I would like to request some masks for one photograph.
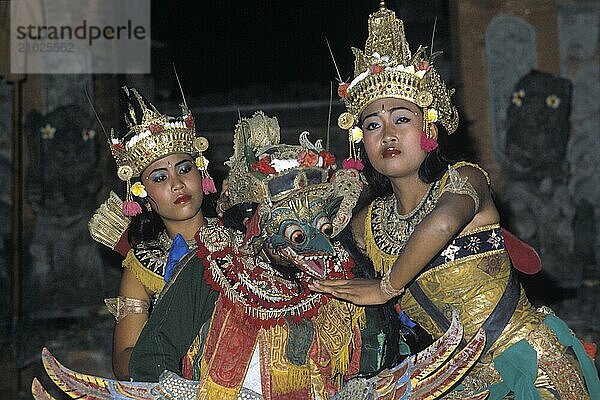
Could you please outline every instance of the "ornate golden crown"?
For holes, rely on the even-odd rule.
[[[428,59],[423,46],[412,56],[404,31],[403,21],[397,18],[394,12],[387,9],[382,0],[379,10],[369,16],[367,38],[364,52],[356,48],[352,48],[355,58],[354,78],[349,84],[341,83],[339,92],[353,120],[348,122],[358,124],[360,113],[371,103],[379,99],[389,97],[407,100],[424,109],[435,110],[437,119],[447,130],[450,135],[458,127],[458,113],[451,100],[454,90],[448,89],[440,76],[431,64],[432,60]],[[340,124],[343,129],[349,129],[348,123],[344,127]]]
[[[257,111],[252,118],[241,118],[236,125],[234,137],[234,153],[226,163],[230,168],[228,180],[229,203],[225,207],[247,202],[263,204],[270,204],[284,199],[291,193],[304,187],[327,183],[330,168],[334,166],[335,160],[334,156],[322,148],[320,139],[313,145],[308,139],[308,132],[303,132],[300,136],[299,145],[280,144],[280,128],[276,117],[268,117],[261,111]]]
[[[226,163],[230,168],[228,179],[228,203],[223,205],[224,209],[243,203],[257,203],[261,205],[261,220],[267,221],[272,204],[291,199],[301,198],[304,194],[331,199],[341,198],[338,210],[332,221],[334,237],[349,223],[355,205],[362,190],[363,184],[362,176],[354,169],[343,169],[331,174],[336,168],[335,157],[328,151],[323,149],[321,140],[317,140],[314,144],[310,142],[306,131],[300,134],[298,145],[281,144],[279,123],[275,117],[268,117],[261,111],[257,111],[252,118],[242,118],[237,123],[234,136],[234,153]]]
[[[182,106],[183,117],[172,117],[160,114],[153,105],[146,100],[136,89],[123,87],[122,92],[127,101],[128,108],[125,117],[129,132],[121,139],[116,138],[112,130],[110,148],[118,167],[118,177],[124,181],[129,181],[132,177],[139,176],[146,167],[160,158],[176,153],[184,153],[195,155],[207,149],[208,143],[204,137],[196,137],[194,119],[187,106]]]

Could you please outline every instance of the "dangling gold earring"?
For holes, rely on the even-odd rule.
[[[131,180],[133,176],[133,169],[127,165],[119,167],[117,173],[120,179],[126,182],[126,199],[122,205],[122,211],[125,216],[132,217],[137,215],[141,213],[141,206],[133,199],[133,195],[131,191],[132,186],[131,184]]]
[[[437,120],[437,111],[434,109],[430,109],[427,107],[423,107],[423,131],[421,132],[420,143],[421,148],[428,153],[434,150],[438,147],[437,136],[437,129],[434,124]]]
[[[217,193],[216,187],[214,181],[210,175],[208,171],[208,160],[204,157],[202,153],[208,149],[209,144],[207,139],[201,136],[196,138],[194,142],[194,146],[199,153],[195,161],[197,167],[201,174],[202,188],[204,194]]]
[[[338,117],[338,126],[343,130],[348,130],[349,157],[342,161],[342,165],[343,169],[355,169],[361,171],[364,167],[361,160],[358,145],[362,141],[363,135],[362,129],[355,125],[355,120],[351,113],[345,112]]]

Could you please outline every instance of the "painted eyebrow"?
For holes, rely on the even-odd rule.
[[[417,115],[417,113],[412,110],[408,108],[403,106],[398,106],[400,107],[395,107],[388,110],[390,113],[398,110],[403,109],[408,111],[415,115]],[[362,118],[361,125],[367,118],[376,116],[381,112],[374,112],[370,114],[365,116],[366,117]]]
[[[150,176],[154,173],[160,171],[167,171],[167,168],[163,167],[159,168],[157,168],[148,173],[148,176]],[[174,167],[176,167],[182,164],[182,163],[189,162],[191,163],[193,161],[189,159],[183,159],[175,164]]]
[[[415,115],[417,115],[417,113],[410,109],[406,107],[400,106],[399,107],[395,107],[388,110],[390,113],[398,110],[403,109],[408,111]]]

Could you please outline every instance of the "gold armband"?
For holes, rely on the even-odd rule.
[[[474,202],[475,206],[475,214],[479,209],[479,197],[476,191],[470,183],[468,183],[468,177],[461,178],[457,170],[449,165],[448,168],[448,180],[446,184],[441,191],[440,195],[446,192],[465,195],[471,197]]]
[[[115,318],[117,323],[126,316],[132,314],[144,314],[148,315],[149,311],[149,301],[121,296],[114,298],[103,299],[109,311]]]
[[[391,269],[386,273],[384,274],[380,282],[380,288],[383,293],[393,298],[393,297],[397,297],[403,294],[405,290],[405,288],[397,289],[393,287],[390,281],[390,275]]]

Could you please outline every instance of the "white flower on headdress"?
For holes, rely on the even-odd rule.
[[[405,66],[400,64],[395,66],[386,66],[383,71],[390,72],[401,72],[411,74],[416,76],[421,80],[427,72],[427,70],[416,70],[413,65]],[[370,68],[358,75],[351,81],[346,90],[350,90],[358,83],[364,79],[368,76],[372,74],[371,68]],[[372,55],[372,57],[376,62],[376,64],[387,64],[391,58],[388,56],[380,56],[380,54],[375,51]]]
[[[414,66],[414,65],[405,66],[400,64],[392,68],[386,69],[386,70],[406,73],[414,75],[420,78],[421,79],[423,78],[427,71],[425,70],[416,70]]]
[[[138,142],[145,138],[150,136],[152,133],[148,130],[145,131],[138,134],[137,134],[130,139],[125,145],[126,149],[128,150],[132,147]]]
[[[438,112],[436,109],[432,108],[431,108],[429,109],[428,109],[426,118],[429,123],[437,122],[438,118]]]
[[[272,159],[270,163],[270,164],[277,172],[278,173],[289,169],[298,167],[300,165],[296,159]]]
[[[349,132],[350,138],[351,141],[355,143],[360,143],[363,137],[363,132],[361,128],[357,127],[353,127]]]
[[[145,187],[142,183],[138,181],[132,185],[130,190],[133,195],[141,198],[145,198],[147,195],[147,191],[146,193]]]
[[[347,90],[349,90],[358,83],[364,79],[370,74],[370,70],[368,68],[367,70],[358,75],[353,79],[349,85],[348,84]]]
[[[378,52],[374,52],[373,54],[372,52],[372,58],[373,58],[382,63],[387,63],[390,59],[391,58],[387,55],[381,56]]]
[[[53,139],[56,131],[56,128],[55,128],[49,124],[47,124],[39,130],[42,135],[42,138],[45,139]]]
[[[207,158],[202,155],[201,155],[196,158],[195,162],[198,170],[205,171],[206,171],[208,167],[209,161]]]

